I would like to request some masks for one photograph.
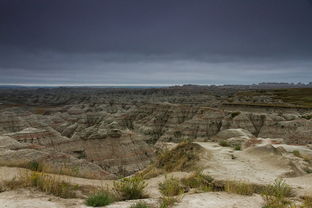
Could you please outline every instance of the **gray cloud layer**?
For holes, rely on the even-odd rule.
[[[130,1],[114,0],[101,1],[65,0],[44,1],[38,0],[21,1],[15,0],[2,0],[0,4],[0,83],[69,84],[177,84],[186,83],[209,84],[232,83],[250,83],[268,81],[308,82],[312,80],[312,4],[310,0],[223,0],[200,0],[196,1],[184,0],[134,0]]]

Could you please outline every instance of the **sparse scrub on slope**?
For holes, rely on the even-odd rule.
[[[183,142],[173,149],[169,151],[167,151],[159,155],[159,157],[157,158],[155,166],[158,168],[166,170],[167,172],[176,171],[187,171],[193,168],[195,164],[199,159],[199,155],[202,151],[202,147],[199,145],[194,143],[188,142]]]
[[[183,178],[181,179],[181,183],[185,186],[191,188],[195,188],[206,192],[211,191],[213,190],[213,186],[212,181],[213,183],[213,178],[209,176],[202,173],[203,172],[196,171],[191,175],[185,178]]]
[[[195,143],[188,141],[184,141],[178,145],[178,146],[171,150],[167,150],[163,152],[159,153],[153,164],[141,172],[139,175],[146,179],[149,178],[155,177],[162,174],[169,172],[178,171],[188,171],[193,170],[197,168],[197,163],[200,159],[200,154],[205,150],[201,146]]]

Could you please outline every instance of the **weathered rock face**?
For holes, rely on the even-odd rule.
[[[102,139],[74,140],[67,142],[59,144],[53,148],[57,149],[56,150],[67,153],[74,156],[78,158],[82,158],[93,163],[98,165],[104,169],[112,173],[119,175],[129,175],[147,166],[153,157],[154,153],[152,148],[130,131],[129,132],[125,132],[118,138],[110,136],[106,138]]]
[[[77,106],[74,109],[70,107],[69,111],[60,112],[52,115],[34,115],[30,113],[26,113],[21,116],[16,115],[16,112],[12,112],[12,118],[15,117],[23,125],[16,125],[17,122],[5,122],[4,138],[0,144],[4,144],[1,164],[21,166],[25,167],[30,161],[40,161],[46,164],[46,170],[54,172],[64,166],[70,170],[75,167],[79,169],[79,174],[84,177],[103,178],[110,178],[116,176],[115,174],[125,176],[133,173],[147,166],[153,157],[154,153],[153,148],[146,144],[140,135],[125,129],[121,128],[118,122],[114,122],[112,117],[105,112],[93,113],[84,111],[85,107]],[[53,159],[53,160],[46,159],[54,155],[60,155],[64,160]],[[7,150],[12,147],[19,148],[19,151]],[[22,159],[17,158],[24,154],[27,156]],[[33,122],[26,122],[29,118]],[[36,147],[40,149],[28,149]],[[10,157],[10,161],[5,159]],[[67,174],[72,174],[69,170]]]
[[[5,103],[9,106],[0,106],[0,136],[6,136],[6,140],[0,141],[0,149],[5,150],[12,148],[7,154],[12,154],[16,151],[27,149],[35,150],[49,155],[52,151],[70,158],[69,163],[77,164],[73,161],[80,160],[92,164],[106,172],[119,175],[128,175],[144,167],[153,159],[155,144],[163,142],[179,142],[187,139],[199,141],[211,140],[218,134],[222,136],[223,131],[229,133],[228,129],[244,129],[250,132],[246,137],[234,134],[235,142],[241,142],[248,137],[283,138],[285,142],[296,144],[307,144],[312,142],[312,119],[308,120],[310,113],[306,108],[303,113],[293,109],[284,113],[283,109],[273,110],[266,110],[264,106],[258,112],[253,105],[253,111],[233,109],[232,111],[221,109],[223,100],[227,100],[228,90],[224,90],[220,95],[216,96],[202,91],[194,95],[192,91],[180,91],[176,94],[169,90],[153,90],[139,93],[120,90],[119,94],[112,91],[105,91],[90,89],[64,89],[50,90],[40,89],[32,91],[19,92],[17,97],[7,94],[5,100],[0,97],[1,103]],[[264,97],[261,101],[266,102]]]
[[[159,104],[157,105],[150,105],[141,107],[134,111],[124,115],[122,122],[124,126],[132,129],[146,136],[148,142],[154,143],[159,140],[176,142],[185,139],[208,140],[222,130],[239,128],[247,130],[257,137],[284,138],[286,143],[301,144],[307,144],[312,143],[312,121],[305,119],[293,119],[299,117],[296,115],[291,117],[288,113],[286,117],[275,114],[258,113],[246,112],[234,112],[222,111],[217,109],[202,107],[197,107],[182,105]],[[285,120],[288,118],[292,120]]]
[[[21,147],[24,146],[16,141],[15,142],[9,141],[8,143],[8,138],[4,138],[0,138],[0,143],[6,142],[6,148],[0,148],[0,165],[12,166],[21,167],[30,167],[31,163],[36,162],[44,171],[52,173],[63,174],[89,178],[104,179],[109,179],[116,178],[115,175],[103,170],[103,169],[95,164],[82,159],[78,159],[70,155],[59,152],[52,151],[48,151],[42,148],[38,149],[31,149],[33,146]],[[19,150],[13,150],[17,148],[18,146]]]

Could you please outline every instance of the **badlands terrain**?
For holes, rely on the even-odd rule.
[[[312,88],[285,88],[253,86],[216,86],[204,87],[188,85],[165,88],[10,88],[0,88],[0,208],[61,208],[66,207],[77,208],[90,207],[86,201],[98,192],[103,191],[118,195],[115,200],[105,207],[114,208],[139,207],[138,202],[144,207],[209,208],[255,208],[312,207]],[[124,197],[116,187],[130,179],[136,179],[144,184],[142,197]],[[37,182],[41,177],[51,179],[49,182],[62,185],[62,192],[54,191]],[[285,188],[287,193],[275,194]]]

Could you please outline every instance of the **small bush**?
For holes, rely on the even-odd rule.
[[[230,146],[226,140],[221,140],[219,143],[220,146],[225,147],[229,147]]]
[[[212,184],[213,178],[200,172],[196,172],[191,175],[191,176],[181,179],[181,183],[185,186],[191,188],[197,188],[201,190],[206,192],[211,191],[212,191]]]
[[[33,171],[36,171],[41,172],[43,170],[43,166],[37,161],[32,161],[28,163],[26,167],[27,168]]]
[[[239,151],[241,150],[241,145],[237,144],[235,145],[234,146],[234,150]]]
[[[165,181],[159,184],[159,189],[162,195],[167,196],[175,196],[184,193],[184,187],[182,187],[179,180],[175,178],[166,178]]]
[[[86,205],[96,207],[105,206],[110,204],[114,202],[114,197],[108,192],[104,191],[100,191],[100,192],[95,193],[89,196],[86,200]]]
[[[241,195],[253,195],[251,194],[255,193],[255,189],[253,185],[244,182],[236,181],[229,181],[225,183],[225,187],[224,187],[226,192],[233,193]]]
[[[139,202],[135,204],[130,207],[131,208],[149,208],[149,205],[144,202]]]
[[[235,118],[236,116],[240,115],[240,112],[232,112],[231,114],[231,118]]]
[[[298,157],[302,157],[299,151],[297,150],[295,150],[292,152],[294,156]]]
[[[142,177],[138,176],[134,176],[129,178],[124,178],[119,181],[114,182],[114,189],[119,196],[124,200],[140,199],[145,198],[144,193],[144,189],[146,186],[146,184]]]

